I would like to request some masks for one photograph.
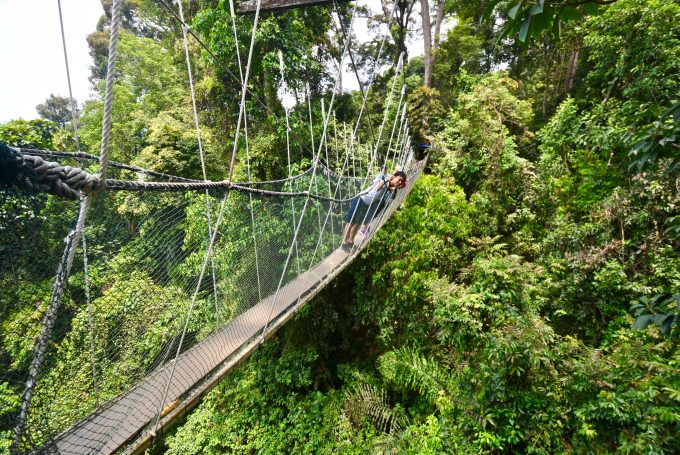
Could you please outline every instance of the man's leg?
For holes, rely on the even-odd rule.
[[[349,231],[349,239],[347,243],[353,244],[354,243],[354,239],[356,236],[360,225],[358,224],[354,224],[350,226]]]
[[[345,223],[344,227],[343,238],[343,244],[349,242],[349,235],[351,227],[351,224],[349,223]]]

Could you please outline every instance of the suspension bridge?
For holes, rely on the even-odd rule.
[[[315,138],[312,128],[310,156],[306,170],[291,162],[289,110],[284,108],[288,176],[277,181],[252,181],[247,122],[248,85],[259,18],[264,4],[257,0],[242,7],[254,17],[247,55],[234,50],[241,69],[236,77],[242,91],[232,150],[223,181],[208,180],[189,50],[189,38],[202,42],[186,23],[181,4],[161,3],[181,25],[202,176],[181,177],[109,160],[111,116],[121,1],[112,1],[110,37],[100,154],[81,152],[76,128],[77,151],[36,150],[0,144],[0,159],[3,164],[1,193],[7,213],[2,216],[0,256],[3,266],[0,284],[8,297],[39,308],[14,323],[31,345],[18,348],[25,356],[10,361],[26,365],[21,408],[13,424],[15,453],[41,452],[62,454],[140,452],[187,412],[231,370],[318,293],[357,256],[408,195],[425,164],[415,158],[406,113],[406,87],[402,80],[403,53],[395,63],[377,136],[361,141],[359,126],[365,119],[376,67],[362,88],[361,107],[354,123],[337,122],[334,111],[339,82],[350,50],[356,5],[343,36],[340,63],[327,104],[321,99],[321,136]],[[366,226],[349,248],[342,248],[349,205],[373,187],[376,174],[386,171],[403,170],[410,180],[406,188],[388,191],[359,220],[351,209],[349,224]],[[233,181],[236,159],[246,164],[246,181]],[[284,76],[285,62],[280,53],[282,92],[288,90]],[[230,1],[233,33],[236,39],[235,6]],[[272,9],[292,7],[277,0],[268,6]],[[387,38],[382,39],[375,62],[379,62]],[[313,100],[307,91],[310,127]],[[35,283],[28,291],[21,286],[27,281]],[[300,0],[294,6],[320,3]],[[65,63],[68,73],[68,59],[64,40]]]

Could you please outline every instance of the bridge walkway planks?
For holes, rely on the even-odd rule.
[[[165,406],[179,399],[197,383],[253,338],[261,335],[270,318],[274,321],[302,296],[306,294],[347,259],[348,254],[338,248],[315,267],[299,276],[281,288],[276,299],[273,293],[217,331],[179,356],[165,402]],[[68,430],[57,437],[47,451],[63,454],[100,453],[107,454],[117,450],[157,417],[164,391],[174,362],[170,361],[166,365],[147,376],[135,386]]]
[[[301,300],[305,301],[316,293],[319,286],[325,285],[325,280],[332,278],[351,261],[358,252],[349,254],[340,249],[336,249],[315,267],[295,278],[280,289],[279,293],[270,295],[179,356],[165,402],[161,405],[174,360],[150,374],[129,390],[115,398],[95,412],[58,436],[42,450],[47,453],[72,454],[109,454],[117,452],[157,419],[159,410],[182,399],[196,385],[243,349],[254,349],[253,339],[262,336],[263,329],[280,318],[285,318],[291,307]],[[400,205],[413,188],[412,183],[388,208],[384,217],[371,223],[371,232],[376,232]],[[362,248],[372,236],[365,238],[359,233],[355,242]],[[413,181],[419,176],[421,169],[416,170]]]

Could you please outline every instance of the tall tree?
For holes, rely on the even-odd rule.
[[[431,13],[429,0],[420,0],[421,6],[421,16],[423,33],[424,51],[424,65],[425,71],[423,85],[428,87],[432,86],[433,68],[440,41],[440,33],[444,15],[444,0],[435,0],[435,13],[434,38],[432,35],[432,24],[430,16]]]
[[[36,106],[37,113],[43,118],[54,122],[63,128],[75,115],[76,118],[79,114],[79,111],[76,100],[72,98],[51,94],[45,101],[45,102]]]

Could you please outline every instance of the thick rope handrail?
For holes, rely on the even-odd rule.
[[[8,147],[24,155],[34,155],[49,158],[82,159],[94,161],[98,161],[99,157],[95,155],[83,152],[70,152],[46,150],[18,147]],[[109,166],[139,173],[153,177],[182,182],[202,182],[202,179],[194,179],[161,172],[148,169],[133,165],[113,161],[109,161]],[[257,181],[236,182],[241,186],[259,185],[276,184],[300,179],[311,173],[312,169],[311,167],[297,175],[280,179]],[[320,162],[321,166],[327,169],[330,176],[338,178],[347,179],[359,178],[360,177],[343,176],[333,172],[325,163]],[[0,143],[0,154],[4,144]]]
[[[80,159],[94,161],[98,161],[99,157],[95,155],[83,152],[70,152],[46,150],[18,147],[10,147],[14,150],[24,155],[32,155],[49,158]],[[153,177],[161,178],[178,181],[201,181],[203,180],[187,178],[148,169],[132,165],[113,161],[109,161],[108,166],[118,168],[144,174]],[[0,142],[0,147],[2,146]]]
[[[115,65],[117,54],[118,31],[121,23],[121,9],[118,1],[114,1],[112,6],[109,38],[109,42],[104,105],[100,154],[99,163],[99,173],[103,180],[106,175],[109,157],[110,141],[110,136],[112,121],[113,100],[114,96],[113,90],[116,76],[115,71]]]
[[[86,195],[102,189],[114,191],[192,191],[212,189],[234,190],[239,192],[271,196],[290,197],[309,197],[316,200],[340,203],[350,202],[351,198],[334,198],[305,191],[296,192],[267,190],[226,180],[214,181],[151,182],[111,179],[101,180],[98,175],[89,173],[77,167],[63,166],[58,163],[46,161],[36,155],[22,155],[14,149],[0,144],[0,156],[4,166],[2,178],[4,182],[9,183],[35,191],[53,194],[74,200],[80,197],[81,193]]]
[[[40,192],[46,192],[71,199],[78,199],[81,191],[86,194],[101,189],[99,176],[88,173],[77,167],[63,166],[55,162],[49,162],[38,156],[32,155],[24,155],[15,149],[0,143],[0,161],[3,165],[2,174],[2,184],[12,183],[16,185]]]

